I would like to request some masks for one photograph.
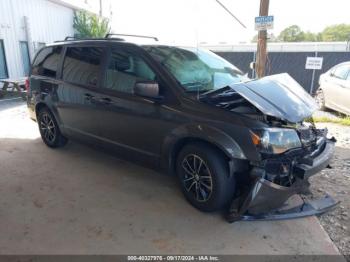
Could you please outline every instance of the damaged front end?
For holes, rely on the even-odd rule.
[[[334,152],[335,139],[326,139],[326,130],[315,130],[320,134],[314,142],[306,147],[289,151],[280,155],[267,157],[260,162],[253,164],[250,173],[251,183],[241,195],[234,199],[231,205],[227,217],[227,221],[232,222],[239,220],[267,220],[284,219],[302,217],[319,214],[323,213],[333,208],[338,203],[329,196],[312,201],[308,201],[303,198],[290,198],[297,194],[302,194],[308,192],[309,183],[308,181],[309,177],[328,167]]]
[[[307,192],[309,185],[309,177],[328,167],[334,152],[335,138],[327,139],[327,129],[317,129],[313,123],[306,123],[304,120],[310,117],[317,107],[311,96],[292,78],[287,73],[263,78],[258,80],[235,84],[224,88],[203,94],[200,98],[203,102],[211,104],[223,109],[240,114],[263,123],[265,127],[260,130],[251,130],[252,140],[260,155],[261,161],[250,161],[249,168],[249,182],[240,187],[239,193],[232,202],[227,217],[228,222],[240,220],[268,220],[294,218],[320,214],[329,210],[338,203],[329,196],[317,200],[309,201],[302,197],[295,196]]]

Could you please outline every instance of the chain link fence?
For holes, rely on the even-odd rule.
[[[313,92],[317,91],[319,76],[328,70],[335,65],[346,61],[350,61],[350,52],[269,52],[266,68],[266,75],[269,75],[281,73],[287,73],[293,77],[307,92],[313,91]],[[224,58],[239,68],[251,78],[255,77],[254,71],[250,67],[251,62],[255,61],[256,52],[214,52]],[[315,70],[315,75],[313,85],[312,82],[312,78],[313,70],[305,69],[305,66],[307,57],[323,57],[323,64],[321,70]]]

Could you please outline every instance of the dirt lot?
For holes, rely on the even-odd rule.
[[[112,156],[73,142],[58,150],[49,149],[41,141],[36,124],[28,119],[25,104],[20,100],[16,101],[0,102],[0,239],[0,254],[185,254],[338,254],[338,251],[315,217],[283,221],[241,222],[230,224],[225,222],[220,214],[204,214],[191,207],[183,198],[174,179],[118,159]],[[350,232],[341,228],[344,220],[337,215],[349,208],[348,185],[344,183],[345,169],[344,160],[349,160],[349,147],[345,148],[346,139],[337,150],[334,168],[315,178],[314,194],[321,194],[318,189],[331,193],[335,192],[337,197],[344,201],[344,209],[339,208],[332,213],[322,218],[321,222],[342,251],[346,253],[344,238]],[[334,225],[326,223],[332,218],[334,219]]]
[[[317,197],[326,193],[335,197],[342,202],[340,206],[330,213],[323,215],[319,218],[322,225],[325,229],[338,248],[343,254],[348,256],[348,260],[350,261],[350,211],[350,127],[327,123],[319,123],[318,126],[323,127],[327,126],[329,133],[337,139],[336,149],[336,153],[331,165],[333,169],[327,169],[321,172],[321,174],[311,178],[311,190],[313,195]]]

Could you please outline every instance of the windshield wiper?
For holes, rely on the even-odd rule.
[[[209,92],[212,90],[210,89],[211,90],[206,89],[202,90],[198,90],[192,89],[194,90],[190,89],[192,90],[185,90],[186,93],[201,93],[201,94],[205,92]]]
[[[204,89],[202,88],[206,86],[210,83],[198,82],[193,82],[189,83],[186,83],[181,85],[185,88],[185,92],[190,93],[201,93],[210,91],[212,89]]]
[[[214,96],[221,93],[228,91],[232,89],[230,86],[226,85],[227,86],[224,86],[218,89],[213,89],[206,92],[202,94],[201,93],[201,97],[207,96],[211,95],[209,96]]]

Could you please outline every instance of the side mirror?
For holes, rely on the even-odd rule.
[[[134,94],[139,96],[156,100],[161,100],[163,97],[159,95],[159,87],[158,83],[153,81],[148,81],[150,82],[136,82],[134,88]]]

